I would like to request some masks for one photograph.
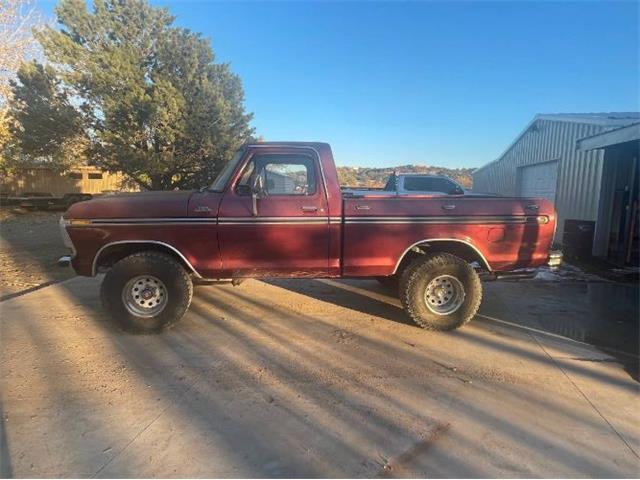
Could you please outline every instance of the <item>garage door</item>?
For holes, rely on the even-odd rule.
[[[519,195],[526,197],[543,197],[548,199],[552,202],[555,202],[555,198],[557,175],[558,161],[553,161],[524,167],[520,167],[520,188]]]

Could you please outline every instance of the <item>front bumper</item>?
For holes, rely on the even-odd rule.
[[[75,247],[67,231],[67,227],[70,222],[61,217],[59,221],[59,227],[62,239],[64,244],[67,248],[71,250],[71,258],[75,257],[76,253]]]
[[[71,264],[71,260],[75,257],[77,252],[73,243],[68,233],[66,228],[69,222],[62,217],[61,217],[59,221],[59,226],[62,239],[65,246],[71,251],[71,255],[65,255],[59,258],[57,264],[61,267],[67,267]]]
[[[550,270],[557,270],[561,266],[563,259],[563,252],[559,250],[549,251],[549,256],[547,262],[548,267],[549,266]]]

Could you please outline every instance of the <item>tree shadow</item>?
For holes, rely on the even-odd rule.
[[[0,301],[5,300],[74,276],[70,268],[64,269],[57,266],[57,259],[68,252],[61,239],[58,223],[61,212],[28,211],[21,209],[9,209],[5,207],[0,207]]]
[[[49,439],[49,448],[67,448],[77,463],[92,469],[87,476],[129,476],[144,473],[150,476],[197,476],[310,477],[373,476],[387,474],[386,464],[410,476],[479,476],[510,472],[517,476],[541,475],[512,460],[510,449],[487,447],[482,436],[528,451],[538,467],[546,462],[561,474],[619,475],[621,471],[610,458],[613,452],[584,436],[574,436],[564,430],[567,425],[580,425],[581,431],[598,432],[603,426],[586,406],[576,405],[573,393],[562,389],[551,394],[537,379],[504,381],[475,364],[482,352],[500,362],[483,368],[507,375],[510,364],[547,365],[551,361],[524,337],[493,335],[488,329],[471,327],[451,334],[434,334],[406,324],[397,305],[373,305],[375,298],[361,299],[362,306],[348,306],[360,290],[347,290],[319,281],[305,281],[298,292],[287,288],[288,282],[279,280],[265,285],[250,281],[237,288],[229,286],[197,288],[190,314],[172,330],[157,336],[131,336],[112,328],[97,301],[97,281],[89,288],[79,281],[60,285],[60,304],[51,306],[51,312],[30,312],[31,305],[22,302],[22,325],[7,332],[41,348],[31,348],[32,362],[49,367],[42,381],[50,388],[49,398],[65,411],[70,405],[85,412],[88,436],[80,439],[72,425]],[[124,426],[130,412],[126,405],[110,405],[111,395],[86,396],[73,378],[78,369],[91,364],[88,376],[123,365],[127,367],[129,400],[144,399],[147,405],[145,420],[132,429]],[[610,387],[628,393],[628,383],[576,366],[576,372]],[[48,329],[58,310],[78,305],[76,320],[61,317],[53,329]],[[176,455],[189,460],[181,465],[171,464]],[[77,475],[59,463],[59,474]],[[385,296],[373,283],[366,283],[373,293]],[[117,378],[105,375],[106,391]],[[423,451],[414,447],[427,440],[431,447]],[[490,455],[493,467],[476,460]],[[435,440],[429,440],[438,429],[447,430]],[[529,413],[510,414],[515,405]],[[540,414],[547,418],[544,427],[536,423]],[[150,459],[168,455],[167,460],[154,463]],[[308,311],[305,299],[316,306]],[[99,447],[113,446],[104,454]],[[94,451],[81,448],[88,443]]]
[[[9,451],[8,439],[5,429],[6,418],[1,400],[0,403],[0,478],[11,478],[13,474],[11,461],[11,457]]]

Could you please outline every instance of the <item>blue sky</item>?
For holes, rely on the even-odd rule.
[[[210,36],[218,61],[230,62],[233,70],[241,76],[245,88],[247,109],[255,113],[254,127],[267,140],[314,140],[331,142],[338,165],[367,166],[390,166],[410,163],[455,167],[478,167],[498,156],[536,113],[616,111],[640,110],[639,2],[287,2],[233,2],[153,0],[177,15],[177,24]],[[40,2],[44,11],[51,12],[53,2]]]

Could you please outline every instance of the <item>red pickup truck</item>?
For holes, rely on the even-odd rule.
[[[237,282],[244,278],[312,278],[371,277],[395,285],[407,314],[421,327],[437,330],[451,330],[468,322],[478,310],[482,294],[480,272],[497,278],[517,269],[560,264],[561,254],[549,251],[554,233],[556,216],[553,205],[545,199],[433,194],[374,196],[341,193],[331,149],[327,143],[284,142],[248,144],[229,162],[211,186],[197,191],[150,192],[107,196],[71,205],[60,221],[64,238],[72,251],[71,264],[79,275],[91,276],[107,271],[100,291],[105,308],[123,329],[138,332],[156,332],[177,322],[189,307],[194,283]]]

